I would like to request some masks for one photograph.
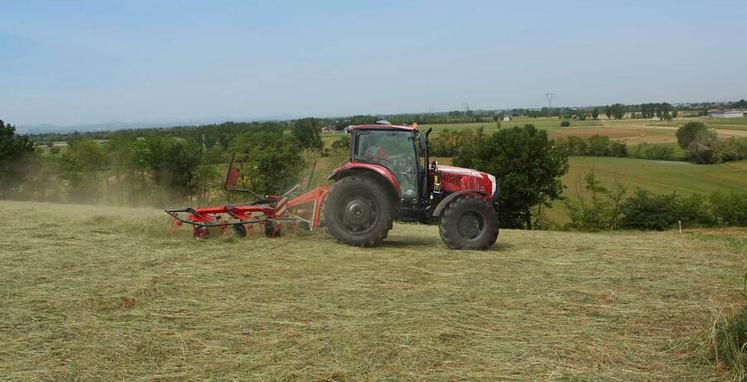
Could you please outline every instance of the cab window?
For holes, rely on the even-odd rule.
[[[357,143],[355,150],[356,160],[380,164],[392,171],[400,185],[402,199],[417,199],[417,158],[412,133],[407,131],[391,130],[371,130],[358,132]]]

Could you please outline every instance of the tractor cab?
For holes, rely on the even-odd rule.
[[[383,166],[393,174],[399,187],[399,199],[406,204],[417,204],[422,184],[422,170],[427,167],[426,162],[420,159],[423,152],[419,132],[415,129],[407,127],[381,125],[357,126],[351,130],[351,162],[369,163]]]

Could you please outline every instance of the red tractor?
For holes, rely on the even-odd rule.
[[[264,224],[264,231],[269,237],[285,224],[300,224],[312,230],[324,226],[331,236],[343,243],[359,246],[376,246],[386,238],[394,220],[439,225],[440,236],[450,248],[481,250],[489,248],[497,239],[498,232],[496,206],[499,189],[495,176],[475,170],[441,165],[429,161],[428,132],[422,135],[415,127],[380,124],[351,126],[347,129],[351,136],[348,163],[337,168],[328,177],[334,184],[317,188],[297,197],[292,197],[292,190],[281,196],[260,196],[252,203],[211,208],[167,210],[178,222],[192,224],[195,237],[201,238],[202,233],[207,234],[209,227],[220,226],[223,231],[230,225],[238,235],[245,236],[248,224]],[[239,171],[231,165],[226,181],[226,190],[252,192],[234,188]]]

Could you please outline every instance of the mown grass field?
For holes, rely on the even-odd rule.
[[[503,231],[496,246],[485,252],[447,251],[434,227],[398,224],[381,248],[363,249],[339,245],[320,233],[297,233],[273,240],[264,238],[192,240],[187,229],[170,235],[165,215],[157,210],[11,202],[0,202],[6,226],[0,241],[0,374],[4,380],[231,380],[262,379],[339,380],[421,379],[544,380],[723,380],[731,376],[711,358],[710,329],[716,314],[728,314],[746,302],[740,291],[745,270],[745,243],[733,240],[747,234],[744,230],[689,232],[586,234],[562,232]]]

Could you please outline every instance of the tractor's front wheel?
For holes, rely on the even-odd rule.
[[[390,192],[378,181],[369,176],[351,175],[336,182],[330,190],[325,199],[322,214],[324,222],[330,235],[339,241],[351,245],[369,247],[378,245],[383,241],[392,225],[394,204],[390,196]]]
[[[488,201],[477,197],[465,196],[452,201],[446,208],[441,217],[439,228],[440,234],[444,242],[452,249],[485,250],[494,244],[498,235],[497,217],[495,211]]]

